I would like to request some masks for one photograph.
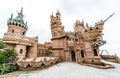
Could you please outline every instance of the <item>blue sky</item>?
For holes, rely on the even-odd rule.
[[[120,1],[118,0],[0,0],[0,38],[2,38],[4,33],[7,31],[7,20],[10,16],[12,12],[14,14],[13,17],[16,17],[17,13],[16,10],[20,11],[21,7],[23,7],[24,19],[24,20],[28,22],[29,30],[28,28],[27,36],[34,37],[34,36],[38,36],[39,37],[39,41],[40,43],[44,43],[46,41],[50,41],[51,36],[50,27],[50,16],[52,13],[53,12],[55,14],[58,8],[61,13],[62,20],[62,24],[64,25],[66,31],[73,31],[73,26],[75,22],[77,19],[82,21],[83,20],[89,24],[90,26],[94,26],[94,23],[102,19],[104,20],[105,19],[114,12],[116,14],[105,23],[103,32],[104,34],[103,39],[107,41],[107,44],[100,48],[105,49],[107,49],[110,53],[111,54],[118,54],[120,57],[120,35],[119,37],[120,29],[120,4],[119,6]]]

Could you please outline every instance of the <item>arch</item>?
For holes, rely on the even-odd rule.
[[[107,50],[102,50],[100,54],[103,55],[101,54],[105,51],[107,54],[108,56],[109,54]]]
[[[76,61],[76,56],[74,51],[71,51],[71,57],[72,61]]]

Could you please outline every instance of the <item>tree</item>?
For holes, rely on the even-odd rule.
[[[7,58],[6,62],[7,61],[8,62],[14,62],[12,61],[16,58],[17,54],[15,50],[13,49],[5,49],[5,52],[4,53]]]
[[[14,61],[15,57],[16,59],[17,54],[15,50],[13,49],[11,49],[7,48],[5,43],[1,40],[0,41],[0,73],[3,74],[13,71],[17,69],[17,65]]]
[[[0,41],[0,49],[6,48],[6,44],[1,40]]]

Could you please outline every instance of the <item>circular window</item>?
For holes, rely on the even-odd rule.
[[[24,53],[23,52],[23,49],[20,49],[20,54]]]

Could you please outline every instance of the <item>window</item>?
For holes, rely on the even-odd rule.
[[[14,29],[12,29],[12,33],[14,33]]]
[[[94,49],[94,56],[98,56],[97,51],[98,50]]]
[[[84,58],[84,52],[85,51],[81,50],[81,57]]]
[[[53,36],[56,36],[57,35],[57,31],[55,31],[54,33],[53,31]]]
[[[20,54],[24,53],[23,52],[23,49],[20,49]]]
[[[25,32],[23,32],[22,35],[25,35]]]

